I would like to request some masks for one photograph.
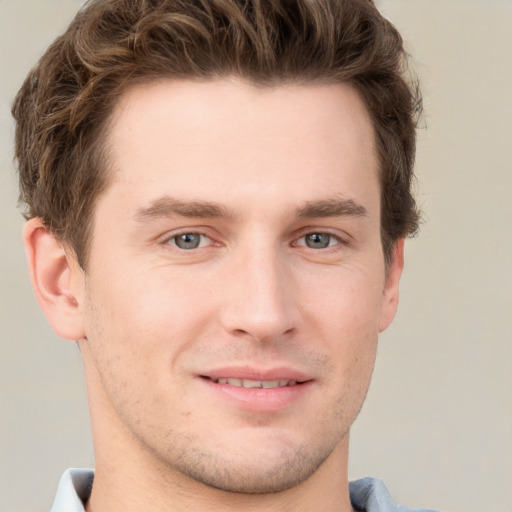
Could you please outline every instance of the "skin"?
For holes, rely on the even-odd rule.
[[[96,202],[88,272],[81,270],[71,252],[46,231],[39,219],[29,221],[24,234],[32,280],[41,306],[58,335],[80,343],[89,395],[96,460],[96,480],[86,509],[90,512],[185,510],[350,511],[347,470],[349,430],[363,402],[371,378],[379,333],[389,325],[397,308],[399,279],[403,264],[403,240],[395,244],[391,263],[385,267],[380,236],[380,194],[372,125],[360,96],[348,85],[296,85],[259,88],[234,79],[209,82],[163,81],[131,89],[121,98],[110,124],[108,142],[111,150],[112,182]],[[240,387],[216,384],[204,377],[217,373],[227,376],[233,370],[257,377],[271,373],[299,374],[304,381],[290,397],[280,389],[251,391],[239,398]],[[192,248],[178,248],[181,239],[190,244]]]

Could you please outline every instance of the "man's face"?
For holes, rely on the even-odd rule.
[[[348,86],[282,86],[260,89],[235,80],[204,83],[164,81],[130,90],[119,102],[109,133],[113,167],[113,181],[96,203],[88,272],[76,280],[86,339],[80,342],[85,364],[94,423],[171,470],[225,490],[260,492],[289,488],[310,476],[326,461],[345,456],[347,433],[361,406],[370,381],[379,331],[385,328],[394,314],[398,271],[386,273],[380,238],[380,196],[377,162],[370,119],[358,95]]]

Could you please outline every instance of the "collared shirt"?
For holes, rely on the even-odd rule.
[[[349,484],[350,499],[354,508],[362,512],[436,512],[428,509],[410,509],[403,506],[394,504],[387,489],[381,479],[363,478]],[[54,503],[50,512],[85,512],[84,505],[90,494],[94,477],[94,471],[83,469],[68,469],[63,475],[60,482]]]

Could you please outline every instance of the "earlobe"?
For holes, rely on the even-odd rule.
[[[386,269],[385,284],[383,294],[383,298],[379,326],[379,332],[384,331],[391,323],[397,311],[399,299],[399,284],[404,264],[404,239],[401,239],[394,243],[391,261]]]
[[[68,254],[58,239],[50,233],[39,218],[32,218],[26,224],[23,231],[23,239],[27,256],[28,267],[32,285],[37,299],[42,310],[57,335],[67,340],[79,340],[85,337],[82,320],[80,291],[78,283],[83,282],[81,270],[73,256]]]

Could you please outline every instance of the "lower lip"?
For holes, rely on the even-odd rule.
[[[313,381],[309,381],[291,386],[287,386],[274,388],[248,388],[226,384],[220,384],[208,379],[203,378],[199,378],[207,387],[223,399],[244,410],[259,412],[275,412],[285,408],[295,403],[302,398],[312,389]]]

